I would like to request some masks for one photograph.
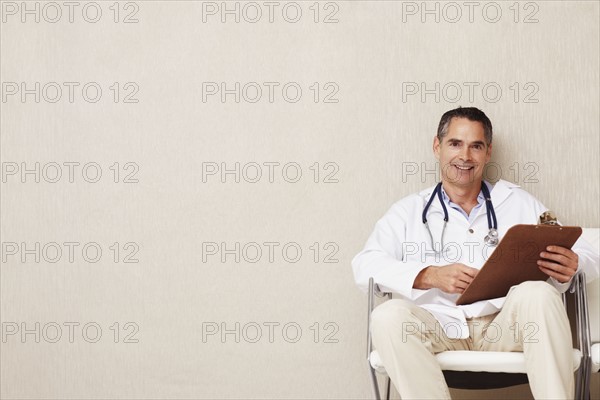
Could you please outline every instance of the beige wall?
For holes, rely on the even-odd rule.
[[[521,184],[556,212],[564,224],[599,227],[599,4],[591,1],[479,2],[471,9],[462,2],[329,1],[319,2],[239,3],[240,23],[227,13],[221,23],[222,2],[179,1],[81,2],[71,10],[63,3],[25,3],[30,11],[38,7],[40,21],[23,11],[24,2],[2,2],[1,40],[1,156],[3,176],[1,203],[2,268],[1,273],[1,398],[366,398],[371,394],[365,366],[365,297],[354,285],[349,261],[361,248],[376,221],[396,199],[434,183],[431,143],[441,113],[459,105],[480,107],[492,118],[496,133],[491,178],[503,177]],[[240,83],[240,103],[235,103],[235,94],[210,94],[223,82],[228,90]],[[208,174],[221,165],[231,169],[240,164],[239,184],[233,175]],[[495,392],[499,398],[528,396],[527,387]],[[22,176],[23,167],[34,171],[39,162],[39,184],[34,173]],[[239,252],[220,256],[239,242]],[[600,398],[598,376],[594,380],[595,398]],[[223,327],[234,333],[209,335]],[[259,164],[263,177],[253,184]],[[462,399],[480,394],[459,392]],[[421,15],[425,6],[435,13]],[[70,183],[69,164],[75,171]]]

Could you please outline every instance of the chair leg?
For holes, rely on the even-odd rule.
[[[580,398],[581,392],[582,392],[581,387],[582,386],[581,379],[581,370],[582,366],[580,365],[579,369],[578,369],[576,374],[575,389],[575,398]]]
[[[587,400],[590,396],[591,364],[590,345],[591,341],[590,337],[589,314],[587,300],[587,293],[584,273],[578,273],[575,277],[572,285],[571,292],[575,294],[575,318],[577,327],[578,345],[582,353],[582,357],[577,376],[576,387],[576,391],[575,395],[577,399]]]
[[[386,400],[389,400],[390,398],[391,379],[388,375],[387,380],[386,396]]]
[[[574,392],[575,399],[586,400],[585,395],[585,358],[586,357],[582,356],[579,367],[576,373],[575,390],[575,394]]]
[[[371,380],[373,393],[374,397],[375,400],[381,400],[378,384],[378,382],[375,371],[369,363],[368,367],[369,367],[370,376]]]

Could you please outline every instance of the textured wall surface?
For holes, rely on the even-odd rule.
[[[89,398],[205,398],[362,399],[370,396],[365,357],[366,296],[355,287],[349,261],[360,250],[377,220],[395,200],[436,182],[432,142],[441,113],[460,105],[481,107],[492,120],[496,133],[488,179],[508,179],[529,190],[569,225],[600,227],[599,3],[595,1],[473,2],[332,1],[250,2],[153,1],[56,3],[3,1],[0,37],[1,119],[1,311],[0,397],[8,399]],[[527,386],[485,393],[490,398],[531,398]],[[455,391],[457,398],[481,398],[482,392]],[[596,373],[593,394],[600,399],[600,384]]]

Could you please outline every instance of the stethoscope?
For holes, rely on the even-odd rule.
[[[488,246],[496,246],[499,242],[497,227],[497,221],[489,190],[484,182],[482,182],[481,187],[486,203],[486,212],[488,223],[488,228],[489,230],[488,235],[485,236],[484,241]],[[441,247],[439,251],[444,248],[444,235],[448,219],[448,212],[442,196],[442,184],[440,181],[436,186],[423,211],[422,218],[423,223],[427,229],[430,237],[432,248],[435,249],[433,237],[427,221],[427,212],[436,195],[436,194],[443,209],[444,215],[444,223],[441,236]]]

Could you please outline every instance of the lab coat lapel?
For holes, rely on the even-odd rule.
[[[511,189],[515,187],[520,187],[513,183],[503,180],[499,180],[494,186],[490,194],[492,199],[493,206],[496,208],[500,206],[512,193]]]
[[[502,216],[502,210],[501,206],[503,202],[507,200],[513,193],[512,188],[520,186],[504,180],[499,180],[492,189],[490,193],[492,204],[494,208],[496,216],[498,227],[499,232],[500,230],[502,222],[506,223]],[[486,222],[487,227],[487,203],[485,203],[483,207],[480,208],[476,219],[472,220],[475,222],[482,214]]]

